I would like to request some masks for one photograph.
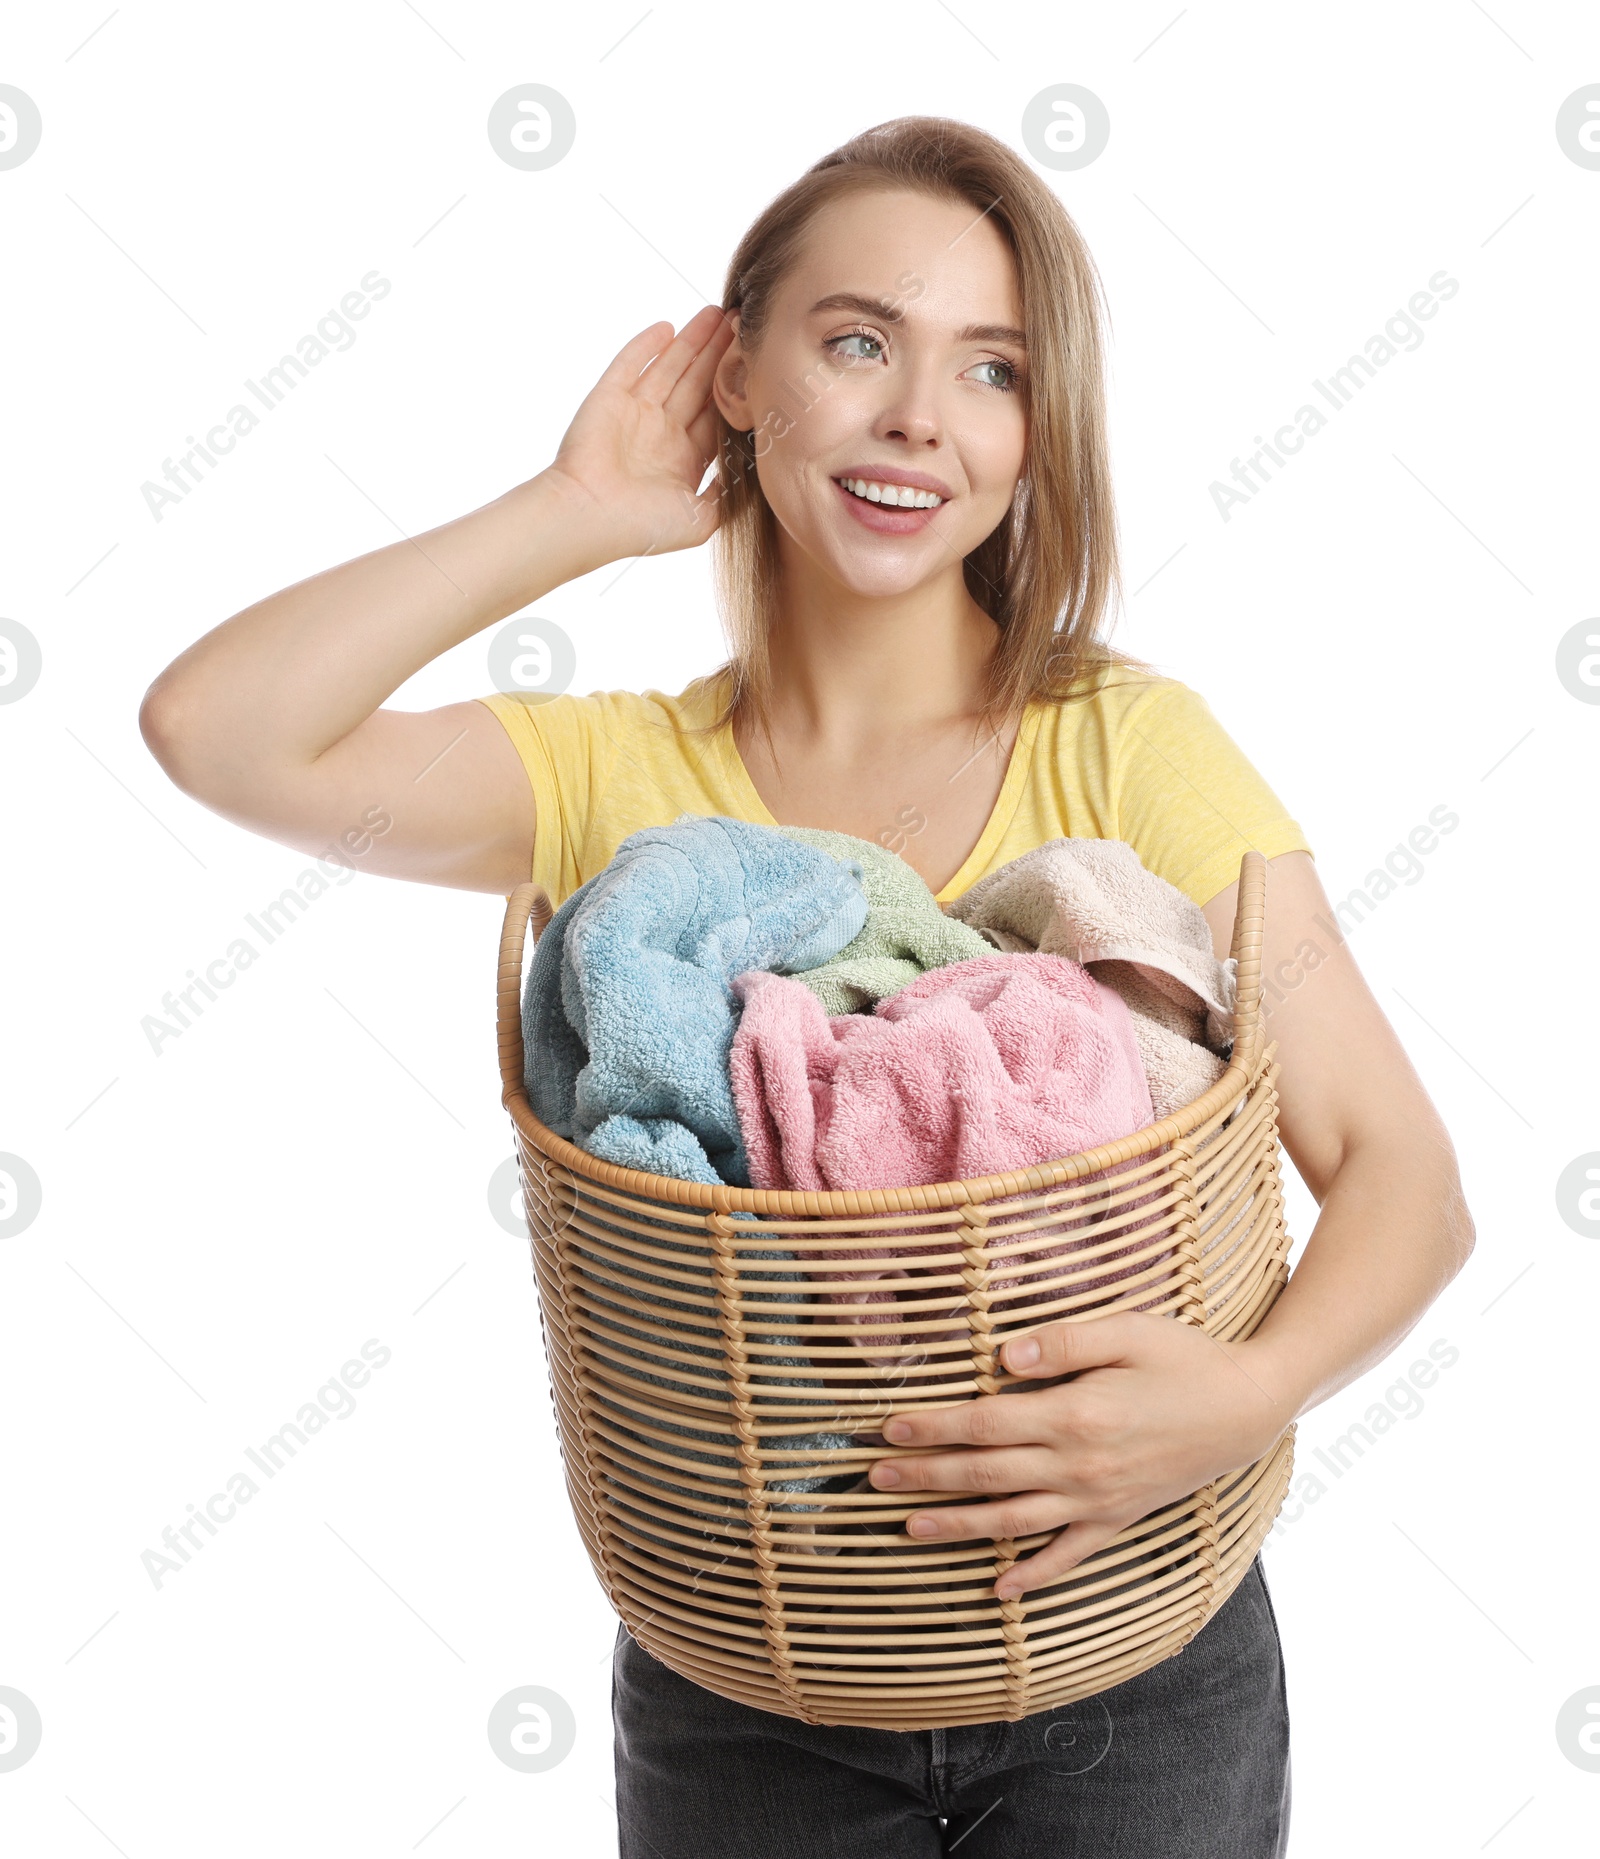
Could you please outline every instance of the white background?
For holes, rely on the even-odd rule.
[[[1600,16],[1576,3],[1036,8],[406,5],[100,5],[11,9],[0,68],[43,112],[39,151],[0,178],[5,391],[0,609],[42,642],[38,687],[1,713],[8,885],[0,1145],[38,1171],[43,1212],[0,1246],[5,1608],[0,1675],[42,1714],[40,1751],[0,1779],[0,1830],[26,1856],[610,1852],[609,1611],[587,1567],[563,1494],[526,1249],[491,1216],[487,1185],[512,1146],[498,1095],[490,991],[500,901],[360,876],[327,894],[158,1057],[140,1024],[311,862],[213,816],[170,786],[139,740],[135,712],[149,680],[201,631],[290,581],[475,507],[543,467],[597,371],[635,330],[719,299],[728,253],[762,204],[848,134],[901,113],[952,114],[1021,146],[1022,109],[1047,84],[1085,84],[1111,112],[1110,146],[1088,169],[1049,174],[1102,267],[1113,314],[1113,440],[1130,591],[1119,641],[1199,688],[1306,828],[1329,894],[1342,897],[1441,804],[1461,821],[1352,943],[1455,1137],[1480,1235],[1476,1257],[1390,1362],[1301,1421],[1302,1470],[1439,1338],[1460,1360],[1316,1504],[1293,1503],[1266,1556],[1286,1648],[1295,1736],[1294,1856],[1592,1853],[1600,1784],[1557,1747],[1559,1706],[1600,1679],[1590,1467],[1600,1249],[1558,1216],[1556,1177],[1600,1142],[1593,1057],[1594,763],[1600,712],[1557,681],[1557,642],[1600,607],[1593,571],[1598,173],[1566,158],[1553,131],[1561,100],[1600,77]],[[704,551],[591,575],[539,604],[578,641],[577,688],[678,688],[722,656]],[[373,268],[393,291],[204,484],[156,522],[140,490]],[[1277,481],[1223,521],[1208,490],[1442,267],[1461,288]],[[335,1422],[158,1589],[140,1562],[372,1337],[393,1355]],[[500,161],[484,129],[494,99],[530,80],[559,89],[578,116],[573,152],[544,173]],[[494,1700],[527,1683],[560,1692],[578,1725],[573,1754],[540,1775],[504,1766],[485,1735]],[[484,635],[441,658],[394,699],[417,709],[488,691]],[[1313,1208],[1292,1183],[1297,1239]]]

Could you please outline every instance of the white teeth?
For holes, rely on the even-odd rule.
[[[935,508],[944,501],[936,493],[862,479],[841,479],[841,483],[855,495],[866,500],[893,506],[917,508]]]

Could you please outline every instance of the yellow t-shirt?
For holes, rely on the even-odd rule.
[[[982,834],[959,870],[935,896],[945,905],[1003,864],[1059,836],[1114,838],[1130,842],[1146,866],[1203,905],[1237,879],[1242,852],[1252,846],[1268,857],[1310,848],[1299,826],[1194,690],[1179,681],[1113,665],[1101,677],[1093,695],[1065,704],[1033,702],[1026,707],[1000,793]],[[681,694],[615,691],[532,699],[498,693],[480,698],[504,724],[528,772],[537,810],[531,875],[556,905],[608,863],[623,840],[644,827],[669,823],[684,811],[776,825],[749,776],[729,729],[697,738],[683,730],[713,717],[723,688],[715,674],[694,680]]]

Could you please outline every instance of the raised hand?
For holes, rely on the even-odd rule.
[[[582,493],[583,520],[602,541],[600,550],[610,559],[690,548],[707,540],[721,521],[715,482],[700,496],[698,484],[717,453],[717,411],[710,392],[713,374],[735,333],[729,319],[717,306],[706,305],[674,337],[670,322],[657,322],[634,337],[620,350],[582,404],[564,436],[549,473]]]

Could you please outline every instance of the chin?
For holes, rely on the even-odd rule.
[[[945,549],[935,543],[936,556],[919,539],[909,539],[920,544],[916,549],[881,550],[875,559],[858,550],[813,552],[813,557],[835,584],[861,598],[887,598],[903,595],[928,582],[949,558]]]

